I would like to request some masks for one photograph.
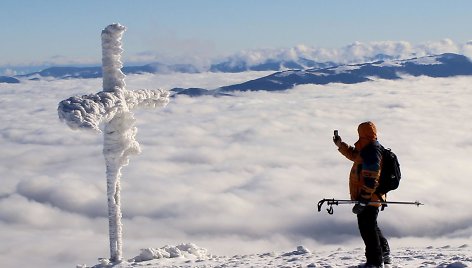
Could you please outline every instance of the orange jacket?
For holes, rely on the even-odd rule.
[[[381,156],[380,145],[377,141],[376,126],[371,122],[364,122],[358,126],[359,139],[353,147],[342,142],[338,149],[340,153],[353,162],[349,178],[349,187],[351,200],[380,201],[379,197],[374,192],[377,187],[380,174],[381,160]],[[380,206],[380,204],[370,204],[374,206]],[[381,197],[385,200],[385,196]]]

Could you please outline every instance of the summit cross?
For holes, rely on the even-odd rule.
[[[121,70],[123,66],[121,59],[122,50],[121,43],[122,36],[126,28],[119,24],[111,24],[104,29],[101,34],[102,46],[102,58],[103,90],[95,94],[79,96],[74,96],[60,102],[58,106],[58,115],[61,121],[65,122],[71,129],[89,129],[103,134],[104,138],[103,152],[106,165],[109,228],[110,250],[110,262],[117,263],[122,261],[122,234],[120,188],[121,168],[129,163],[129,156],[140,153],[139,144],[135,138],[138,129],[134,126],[135,120],[132,110],[139,107],[164,107],[169,101],[169,92],[161,89],[141,89],[132,91],[126,90],[125,76]]]

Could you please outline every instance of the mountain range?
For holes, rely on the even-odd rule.
[[[214,72],[233,73],[249,71],[279,71],[295,69],[325,68],[339,65],[343,63],[333,61],[319,62],[300,55],[289,57],[282,55],[263,56],[259,55],[262,59],[259,61],[254,62],[250,56],[235,55],[213,63],[206,67],[200,67],[190,64],[166,64],[158,62],[142,65],[130,66],[126,66],[122,68],[123,73],[127,74],[158,73],[187,73]],[[57,66],[43,69],[43,70],[15,76],[1,76],[0,83],[16,83],[23,79],[34,80],[38,80],[46,78],[60,79],[91,78],[97,78],[102,77],[102,71],[100,66],[82,67]],[[398,58],[394,56],[383,54],[378,54],[372,57],[367,57],[363,59],[369,61]]]
[[[215,89],[189,88],[185,89],[181,88],[175,88],[171,90],[176,94],[183,94],[191,96],[210,95],[226,95],[238,91],[277,91],[290,89],[297,85],[310,84],[315,84],[322,85],[330,83],[338,83],[351,84],[369,81],[376,79],[383,79],[394,80],[406,75],[415,76],[444,77],[449,77],[463,75],[472,75],[472,62],[466,57],[462,55],[449,53],[444,54],[403,60],[384,60],[367,63],[347,65],[342,65],[324,68],[315,68],[303,70],[290,70],[277,72],[273,74],[243,83],[225,86]]]
[[[97,78],[102,77],[102,68],[98,66],[92,67],[51,67],[38,72],[29,73],[29,74],[15,76],[16,78],[37,79],[48,77],[57,79],[90,78]],[[181,64],[169,65],[157,63],[138,66],[124,66],[122,70],[124,74],[160,73],[169,73],[173,72],[188,73],[196,73],[200,71],[192,65],[186,64]]]
[[[464,55],[449,53],[444,54],[399,60],[393,59],[387,55],[377,55],[375,61],[356,64],[337,64],[333,62],[319,63],[308,59],[300,58],[296,60],[268,60],[261,64],[251,65],[244,61],[229,61],[213,65],[209,70],[213,72],[240,72],[249,70],[256,71],[275,71],[273,74],[239,84],[229,85],[214,89],[194,88],[175,88],[171,89],[174,95],[187,95],[191,96],[212,95],[218,96],[227,95],[237,91],[277,91],[290,89],[297,85],[339,83],[349,84],[365,82],[374,79],[386,79],[391,80],[400,79],[403,75],[438,77],[449,77],[461,75],[472,75],[472,62]],[[102,76],[101,67],[52,67],[41,71],[12,77],[6,76],[0,76],[0,83],[20,83],[22,79],[36,80],[48,77],[56,79],[87,78],[97,78]],[[139,66],[128,66],[121,68],[125,74],[158,73],[180,72],[185,73],[199,73],[199,69],[191,65],[183,64],[170,65],[156,63]]]

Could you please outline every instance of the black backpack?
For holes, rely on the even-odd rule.
[[[379,180],[379,184],[375,192],[379,196],[380,196],[398,188],[401,179],[401,175],[400,166],[398,159],[394,152],[389,148],[387,149],[382,146],[382,163],[381,172]]]

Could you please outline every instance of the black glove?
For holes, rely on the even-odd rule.
[[[352,212],[357,215],[358,214],[359,214],[363,212],[366,206],[366,204],[364,203],[357,203],[357,205],[356,203],[352,209]]]
[[[333,136],[333,141],[338,148],[341,146],[342,140],[340,136]]]
[[[360,199],[359,198],[358,203],[356,203],[352,209],[352,211],[354,214],[358,214],[362,213],[368,204],[370,200]]]

